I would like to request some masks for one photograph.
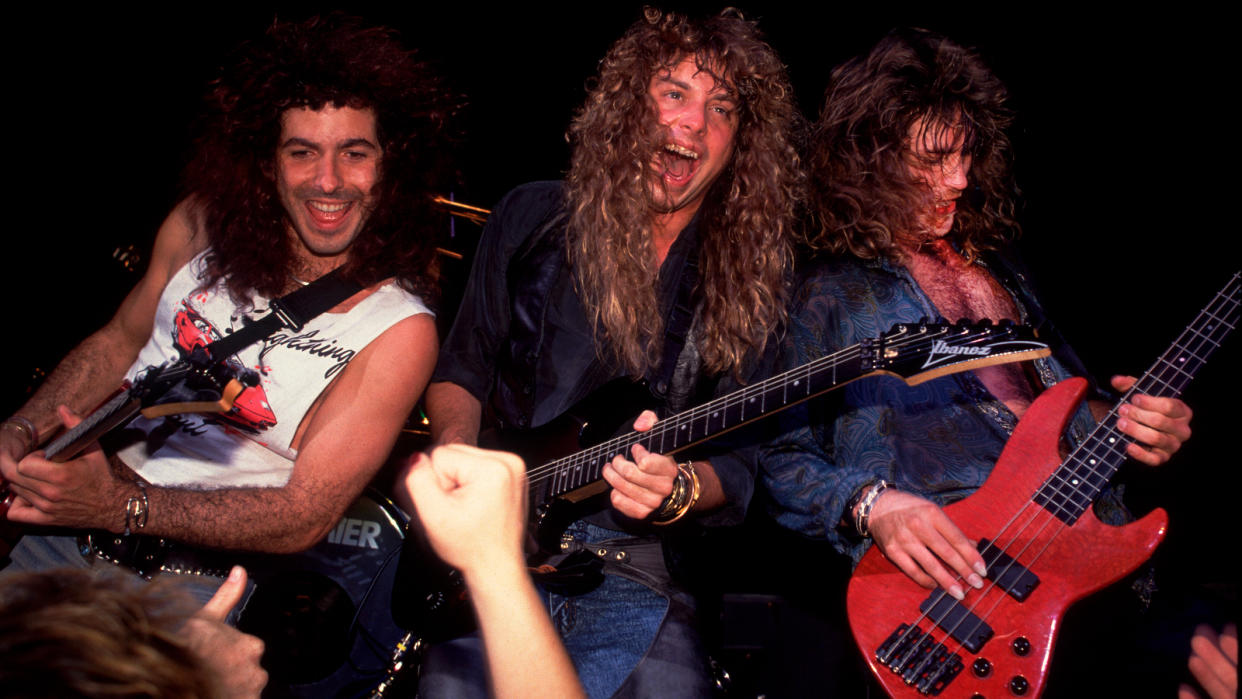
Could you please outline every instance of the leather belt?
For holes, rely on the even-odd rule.
[[[138,535],[125,536],[104,531],[97,531],[79,536],[79,548],[83,556],[92,556],[128,569],[148,580],[162,572],[227,578],[233,563],[233,557],[226,552],[216,551],[186,546],[174,541],[157,537]]]

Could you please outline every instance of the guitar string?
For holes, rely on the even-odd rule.
[[[657,438],[664,439],[670,432],[691,427],[694,421],[700,419],[723,399],[702,405],[670,417],[647,433],[633,432],[609,440],[569,456],[549,462],[528,472],[528,478],[533,490],[549,477],[559,477],[563,479],[582,474],[573,473],[583,466],[598,463],[605,454],[609,457],[631,443],[651,443]],[[861,355],[858,348],[854,346],[826,356],[818,360],[775,377],[792,382],[798,374],[803,374],[802,379],[808,379],[811,374],[820,372],[825,364],[830,370]],[[745,394],[741,400],[753,397],[756,392],[766,397],[765,389],[773,386],[767,382],[763,382],[738,392]],[[567,486],[563,484],[557,489],[564,492],[580,485],[574,482]],[[596,479],[584,478],[583,483]]]
[[[1238,322],[1236,318],[1230,324],[1229,319],[1238,312],[1238,289],[1234,288],[1240,276],[1236,275],[1229,282],[1198,315],[1173,344],[1117,403],[1084,441],[1045,482],[1045,486],[1064,469],[1085,447],[1089,453],[1104,444],[1102,433],[1117,433],[1115,419],[1118,408],[1137,392],[1149,392],[1153,384],[1163,384],[1169,392],[1160,395],[1179,395],[1227,334],[1235,328]],[[1030,566],[1038,561],[1063,530],[1071,526],[1062,521],[1055,512],[1029,500],[1001,529],[996,537],[981,553],[998,545],[1001,538],[1024,511],[1031,510],[1033,516],[1012,535],[1011,543],[999,547],[1000,552],[1008,554],[1014,542],[1043,514],[1045,521],[1016,556],[1010,555],[1010,561],[1000,573],[992,571],[992,582],[978,593],[978,598],[966,611],[972,614],[987,599],[987,595],[999,587],[996,581],[1003,578],[1047,529],[1049,525],[1060,523],[1061,527],[1044,540],[1044,544],[1030,560]],[[954,646],[956,652],[965,646],[960,642],[945,644],[968,618],[964,613],[960,620],[946,632],[945,637],[926,653],[915,675],[920,677],[936,656],[936,650],[947,650],[949,645]],[[932,600],[927,612],[922,613],[894,647],[895,649],[905,644],[920,622],[928,618],[947,593],[938,589],[939,596]],[[1104,449],[1108,453],[1104,458],[1121,456],[1129,440],[1112,435]],[[1183,355],[1188,353],[1199,362],[1189,373],[1168,360],[1169,355]],[[969,635],[973,635],[1006,597],[1007,593],[1002,591],[997,594],[991,607],[981,616]],[[958,607],[963,606],[963,602],[954,601],[928,631],[928,638],[934,638],[936,627]],[[1173,379],[1182,374],[1181,386],[1175,386],[1172,380],[1163,376],[1166,369],[1173,369]],[[1196,350],[1189,347],[1191,340],[1200,340],[1209,345],[1201,357],[1203,343]],[[1205,314],[1215,323],[1203,328],[1214,335],[1206,335],[1197,326],[1204,325]],[[1212,306],[1220,302],[1226,309],[1223,314]],[[903,662],[917,649],[917,645],[906,652]],[[1123,456],[1112,469],[1114,474]]]
[[[804,399],[814,393],[809,387],[796,389],[793,402],[789,396],[789,388],[801,380],[812,381],[828,370],[834,371],[844,363],[857,360],[867,348],[860,343],[765,380],[708,403],[666,418],[657,429],[645,433],[631,432],[570,456],[550,462],[529,472],[532,494],[543,485],[542,481],[549,475],[563,478],[593,475],[580,472],[581,466],[590,464],[598,467],[631,443],[636,442],[657,447],[654,451],[667,452],[665,440],[672,436],[675,449],[685,448],[677,443],[677,431],[690,429],[684,444],[694,441],[694,424],[707,421],[705,432],[710,432],[710,422],[715,416],[725,420],[730,409],[741,407],[744,414],[746,404],[760,398],[759,417],[770,412],[765,403],[773,389],[783,389],[779,405],[785,406]],[[923,331],[891,341],[884,346],[896,349],[907,349],[911,345],[932,345],[936,340],[951,339],[958,345],[996,337],[999,333],[1012,334],[1008,326],[990,326],[981,331],[952,326],[918,325]],[[585,478],[583,482],[596,481],[597,477]],[[742,414],[739,418],[739,424],[747,419]],[[568,488],[578,487],[574,480]]]
[[[1189,334],[1205,340],[1212,345],[1201,359],[1199,366],[1193,370],[1197,372],[1213,349],[1219,345],[1219,341],[1233,329],[1237,322],[1233,324],[1225,323],[1226,327],[1222,329],[1219,322],[1209,330],[1217,333],[1218,337],[1214,340],[1205,336],[1194,326],[1202,324],[1202,317],[1206,314],[1217,320],[1215,311],[1210,310],[1217,301],[1223,301],[1226,306],[1233,305],[1227,312],[1226,318],[1237,311],[1238,300],[1223,298],[1237,279],[1236,275],[1226,289],[1217,295],[1209,306],[1203,310],[1192,324],[1184,330],[1182,334],[1172,347],[1154,363],[1152,368],[1131,388],[1117,405],[1092,433],[1079,449],[1074,450],[1076,454],[1091,441],[1091,437],[1096,437],[1098,432],[1110,432],[1115,431],[1115,420],[1110,419],[1115,412],[1117,407],[1129,399],[1132,394],[1141,390],[1147,390],[1141,388],[1144,383],[1167,383],[1163,377],[1157,376],[1157,367],[1168,363],[1163,361],[1169,354],[1176,354],[1179,349],[1183,349],[1180,345],[1187,344],[1185,337]],[[1049,524],[1054,524],[1061,521],[1056,514],[1037,504],[1028,501],[1002,529],[998,534],[1003,534],[1024,510],[1029,509],[1034,504],[1034,515],[1031,519],[1032,522],[1042,514],[1046,515],[1045,522],[1018,555],[1011,557],[1011,561],[999,575],[993,571],[992,580],[999,580],[1012,569],[1035,541],[1043,534]],[[1001,592],[986,613],[978,617],[979,621],[971,631],[971,635],[977,632],[986,619],[990,617],[997,607],[1005,598],[1006,593]],[[1041,558],[1043,554],[1056,538],[1068,526],[1063,526],[1044,541],[1044,545],[1031,560],[1031,566]],[[935,644],[939,650],[947,650],[945,642],[951,639],[962,623],[968,618],[964,615],[952,628],[948,630],[944,639]],[[985,589],[980,591],[978,600],[972,603],[967,612],[973,613],[983,601],[987,600],[987,594],[997,587],[997,583],[992,583]],[[934,660],[936,656],[936,647],[924,656],[924,660],[916,670],[919,676],[926,671],[928,663]],[[946,593],[940,589],[940,596],[933,600],[928,612],[922,614],[919,619],[920,622],[931,614],[935,607],[944,597]],[[954,602],[939,619],[935,620],[937,626],[957,607],[962,606],[962,602]],[[1030,524],[1028,523],[1019,529],[1013,536],[1015,540],[1022,535]],[[917,646],[907,651],[902,661],[908,660],[913,651],[917,650]],[[995,540],[980,553],[985,552],[994,545],[998,543],[1001,537],[997,536]],[[910,633],[906,633],[895,648],[907,642]],[[955,644],[955,652],[963,647],[963,643],[959,641]],[[929,639],[934,637],[935,627],[932,627],[928,635]],[[1001,552],[1006,552],[1012,544],[1000,547]],[[1102,444],[1101,439],[1094,440],[1097,445]],[[1182,388],[1189,380],[1189,376],[1183,383]],[[1234,289],[1231,293],[1236,295],[1238,290]],[[918,622],[911,626],[912,631]],[[1194,352],[1186,347],[1186,351]],[[1109,456],[1117,456],[1116,452]],[[1176,368],[1174,364],[1168,366]],[[1144,381],[1150,378],[1151,382]],[[1067,463],[1071,460],[1067,458]]]
[[[133,388],[124,388],[120,393],[110,399],[86,417],[75,427],[68,429],[45,447],[44,457],[50,460],[71,446],[85,434],[115,414],[130,403]],[[170,380],[174,383],[180,381],[188,371],[178,363],[164,371],[163,366],[155,368],[161,380]],[[145,375],[134,383],[139,387],[145,380]]]
[[[802,378],[813,379],[824,370],[816,363],[810,363],[707,404],[666,419],[663,430],[625,435],[586,451],[548,464],[549,470],[558,470],[552,475],[561,477],[558,492],[565,492],[579,484],[597,480],[603,465],[630,442],[637,441],[657,452],[669,452],[665,439],[674,439],[674,451],[706,437],[696,436],[693,428],[697,422],[708,421],[704,434],[713,433],[709,420],[716,418],[727,420],[729,408],[741,406],[758,398],[765,400],[753,420],[829,389],[808,389],[789,400],[787,375],[801,374]],[[1022,338],[1010,339],[1014,334],[1013,326],[988,326],[981,331],[976,328],[938,325],[921,325],[919,334],[888,342],[888,348],[902,348],[911,344],[919,345],[943,339],[947,334],[956,346],[990,340],[989,347],[1003,346],[1008,342],[1023,342]],[[766,406],[766,400],[774,385],[784,390],[778,407],[770,411]],[[534,499],[539,500],[540,483],[532,483],[531,491]],[[684,441],[675,432],[691,429]],[[1002,350],[997,356],[1012,351],[1030,350],[1030,346],[1017,350]],[[742,414],[738,424],[749,420]],[[570,476],[569,486],[563,481]],[[844,349],[837,356],[846,354]],[[585,464],[589,470],[581,470]],[[830,368],[840,366],[839,362]]]
[[[763,398],[766,404],[760,407],[760,415],[767,413],[766,400],[772,388],[785,389],[780,405],[791,404],[787,388],[798,379],[811,379],[824,372],[825,368],[834,370],[846,361],[857,359],[863,349],[856,345],[830,355],[706,404],[667,418],[660,429],[645,433],[633,432],[603,443],[593,448],[553,462],[531,472],[537,479],[546,471],[562,469],[566,465],[580,468],[583,463],[592,462],[602,463],[601,458],[605,456],[609,458],[630,443],[636,441],[653,445],[658,439],[664,447],[664,441],[672,434],[674,440],[678,439],[676,431],[694,427],[694,423],[714,416],[732,407],[741,406],[758,398]],[[890,344],[896,347],[933,341],[957,328],[940,327],[932,334],[921,333]],[[995,330],[976,337],[965,338],[972,341],[995,334]],[[692,429],[685,442],[695,441],[694,433]],[[796,400],[803,400],[807,395],[794,394]],[[674,449],[685,448],[675,443]]]
[[[631,432],[569,456],[549,462],[528,472],[528,479],[534,485],[548,473],[555,476],[565,474],[567,466],[578,467],[585,463],[598,461],[604,453],[614,453],[628,443],[646,441],[650,443],[658,436],[661,440],[671,431],[682,429],[704,414],[704,408],[712,409],[725,399],[722,398],[677,414],[667,419],[647,433]],[[840,364],[855,358],[858,354],[858,346],[852,346],[774,377],[790,381],[800,373],[806,378],[824,365],[834,368]],[[773,385],[769,380],[738,392],[748,397]]]
[[[1165,383],[1167,388],[1171,383],[1160,374],[1166,366],[1176,370],[1177,366],[1167,362],[1165,358],[1171,354],[1177,354],[1179,350],[1190,351],[1193,355],[1194,351],[1180,346],[1186,343],[1185,337],[1188,333],[1199,339],[1205,339],[1211,346],[1200,360],[1199,366],[1194,368],[1194,372],[1198,370],[1206,360],[1212,350],[1219,346],[1219,342],[1236,324],[1236,319],[1233,325],[1225,323],[1226,327],[1222,330],[1219,323],[1208,330],[1217,332],[1218,336],[1215,340],[1202,334],[1195,326],[1202,322],[1202,317],[1205,313],[1217,320],[1214,311],[1210,311],[1212,304],[1209,304],[1190,327],[1186,329],[1170,349],[1156,361],[1148,373],[1131,388],[1117,405],[1124,403],[1132,394],[1141,390],[1147,391],[1141,388],[1144,383]],[[992,580],[999,580],[1012,569],[1031,546],[1039,539],[1050,524],[1062,523],[1061,527],[1044,540],[1044,544],[1040,549],[1030,560],[1030,566],[1038,561],[1061,532],[1068,527],[1056,514],[1043,507],[1037,506],[1033,508],[1034,514],[1030,521],[1034,521],[1043,515],[1044,523],[1018,554],[1012,557],[1010,562],[1000,574],[993,571]],[[967,621],[968,617],[964,613],[959,621],[946,631],[944,638],[933,645],[923,657],[922,661],[915,669],[915,677],[921,677],[928,669],[929,664],[936,662],[939,656],[941,665],[941,672],[943,672],[943,655],[938,654],[953,645],[955,653],[965,646],[960,640],[946,646],[946,642],[953,638],[961,624]],[[940,589],[939,596],[932,599],[927,612],[923,613],[919,618],[894,646],[894,650],[907,643],[917,624],[934,612],[936,604],[943,600],[946,593]],[[995,596],[992,605],[983,615],[975,617],[979,620],[967,636],[968,638],[978,632],[980,628],[1005,598],[1006,593],[1002,591]],[[972,615],[982,603],[987,600],[987,595],[999,586],[994,582],[980,592],[978,597],[966,611]],[[936,626],[929,627],[928,640],[935,639],[935,630],[947,616],[964,603],[954,601],[935,622]],[[1099,427],[1107,427],[1104,431],[1108,432],[1115,431],[1115,421],[1106,418],[1093,432],[1091,436],[1097,436],[1096,433],[1101,431]],[[901,667],[924,644],[920,643],[906,650],[898,666]],[[1038,503],[1029,502],[1001,529],[1001,535],[1023,510],[1032,509],[1030,505]],[[1237,301],[1225,299],[1225,304],[1234,306],[1226,313],[1231,314],[1237,311]],[[1023,535],[1030,524],[1022,526],[1013,536],[1014,540]],[[1013,543],[1000,547],[1001,552],[1007,552]],[[983,552],[995,544],[999,543],[999,535]],[[1190,375],[1182,383],[1182,389],[1194,375]],[[1213,299],[1213,303],[1221,299],[1223,292]],[[1096,440],[1097,445],[1102,444],[1102,440]],[[1232,279],[1231,284],[1226,286],[1226,291],[1232,286]],[[939,673],[932,679],[939,680]],[[1084,440],[1083,446],[1087,446],[1088,440]],[[883,659],[886,665],[889,664],[888,659]],[[1081,450],[1081,447],[1074,452],[1076,453]],[[1151,378],[1150,382],[1144,381]],[[1111,446],[1105,449],[1115,448]],[[1109,456],[1117,456],[1116,453]]]
[[[1180,394],[1193,376],[1185,376],[1185,372],[1170,360],[1175,356],[1183,357],[1188,354],[1199,362],[1192,370],[1197,372],[1226,335],[1236,327],[1238,319],[1230,323],[1228,318],[1239,315],[1238,289],[1233,287],[1238,280],[1236,275],[1226,287],[1202,310],[1166,352],[1162,354],[1126,394],[1110,410],[1084,442],[1101,443],[1106,435],[1114,448],[1125,438],[1110,434],[1116,430],[1100,428],[1114,426],[1120,406],[1136,393],[1176,396]],[[1094,469],[1095,464],[1089,461],[1085,469],[1090,475],[1103,476],[1102,488],[1112,476],[1116,467],[1111,471]],[[1061,474],[1062,468],[1052,474],[1037,494],[1051,487],[1055,493],[1043,495],[1051,501],[1059,491],[1051,483]],[[1090,495],[1089,501],[1094,501],[1098,489]],[[1174,382],[1178,374],[1182,374],[1182,381]],[[1076,449],[1072,456],[1078,455],[1081,449]],[[1173,370],[1170,378],[1167,369]]]

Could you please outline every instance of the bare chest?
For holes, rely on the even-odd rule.
[[[1018,310],[1010,295],[988,271],[981,267],[967,263],[951,249],[940,254],[911,254],[907,262],[908,270],[941,315],[950,320],[1018,320]],[[976,369],[975,374],[989,391],[1020,418],[1035,396],[1032,386],[1019,365],[1010,364]]]
[[[997,321],[1006,319],[1018,321],[1018,310],[1010,295],[986,269],[960,259],[947,259],[932,255],[918,254],[910,256],[908,268],[915,280],[927,295],[940,314],[952,322],[961,319],[979,320],[986,319]]]

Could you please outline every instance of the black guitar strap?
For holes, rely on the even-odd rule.
[[[204,349],[210,364],[219,363],[235,353],[283,328],[299,331],[308,322],[361,290],[358,284],[343,279],[334,271],[285,296],[269,301],[271,313],[229,335],[209,344]],[[232,558],[230,554],[206,549],[180,547],[174,542],[138,534],[119,537],[105,533],[89,533],[80,537],[81,544],[96,556],[131,569],[148,579],[161,570],[193,571],[218,577],[227,576]]]
[[[211,362],[219,362],[282,328],[299,331],[311,320],[335,306],[359,291],[363,288],[354,282],[345,280],[335,270],[311,283],[286,295],[269,302],[271,312],[262,318],[246,325],[241,329],[206,346]]]

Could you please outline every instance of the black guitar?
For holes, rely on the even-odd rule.
[[[536,527],[536,540],[549,550],[559,541],[559,528],[550,525],[572,522],[573,516],[558,516],[557,509],[576,509],[573,505],[608,489],[601,471],[613,458],[639,443],[653,453],[672,454],[858,379],[879,374],[894,376],[913,386],[949,373],[1048,356],[1051,349],[1037,340],[1029,326],[983,324],[900,324],[881,337],[867,340],[683,412],[662,419],[647,432],[629,431],[609,439],[617,426],[628,426],[638,412],[617,393],[651,395],[644,387],[626,379],[612,382],[551,424],[524,432],[525,444],[545,449],[577,441],[576,449],[603,436],[603,441],[556,459],[527,458],[528,472],[529,501]],[[460,576],[437,559],[421,534],[413,530],[405,542],[394,591],[393,610],[398,623],[433,643],[468,631],[472,623]],[[500,443],[526,457],[532,452],[519,446],[512,434],[505,434]],[[594,413],[596,404],[606,408],[612,419],[583,418]]]

